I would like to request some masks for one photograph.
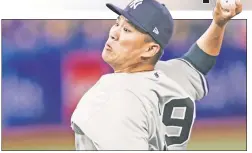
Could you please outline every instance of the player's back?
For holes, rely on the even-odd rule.
[[[137,95],[139,99],[143,102],[148,115],[148,119],[149,127],[148,125],[149,139],[148,141],[149,145],[149,150],[182,150],[186,149],[187,142],[190,136],[191,129],[195,116],[195,109],[194,98],[189,95],[176,80],[169,77],[169,74],[165,74],[161,69],[150,72],[144,73],[138,73],[141,74],[137,77],[133,76],[131,83],[130,90]],[[138,84],[138,86],[135,85]]]
[[[184,135],[189,134],[184,125],[188,120],[184,121],[182,117],[185,117],[186,111],[190,109],[187,101],[192,104],[188,94],[183,90],[181,86],[171,79],[161,71],[149,71],[151,72],[127,73],[117,73],[104,75],[82,98],[77,107],[73,115],[72,120],[83,133],[82,135],[78,134],[79,140],[76,140],[78,145],[80,150],[85,150],[91,148],[111,150],[109,149],[128,149],[132,150],[145,148],[147,150],[163,150],[166,146],[170,146],[176,143],[181,144],[181,141],[186,141],[186,137]],[[128,139],[128,148],[124,146],[120,146],[120,140],[116,142],[112,138],[118,138],[118,135],[124,138],[125,144]],[[132,142],[132,136],[137,138],[134,140],[142,139],[141,144],[137,142]],[[117,126],[118,122],[122,123],[122,126]],[[182,122],[177,122],[177,120],[182,120]],[[88,147],[82,144],[84,143],[89,146]],[[184,137],[180,138],[182,133]],[[114,131],[110,132],[113,127]],[[123,117],[119,115],[124,114]]]

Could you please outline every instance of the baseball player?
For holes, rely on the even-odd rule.
[[[159,61],[164,49],[168,43],[172,35],[174,26],[172,17],[166,6],[154,0],[133,0],[125,9],[121,9],[111,4],[106,4],[107,7],[119,15],[116,23],[112,26],[102,54],[103,59],[114,69],[114,73],[103,75],[91,89],[85,93],[78,104],[71,118],[71,126],[75,134],[75,144],[76,150],[185,150],[188,142],[195,117],[195,101],[200,99],[208,94],[208,88],[205,76],[213,66],[220,51],[226,25],[229,20],[242,11],[242,4],[237,0],[235,6],[230,9],[223,9],[220,4],[220,0],[217,0],[213,13],[213,19],[211,25],[203,35],[193,44],[189,50],[183,57],[166,61]]]

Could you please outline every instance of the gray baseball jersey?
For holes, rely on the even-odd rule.
[[[191,130],[195,117],[195,101],[200,99],[208,93],[207,84],[203,75],[193,67],[190,63],[183,59],[174,59],[167,61],[162,61],[158,62],[154,71],[131,73],[115,73],[103,75],[97,83],[82,97],[75,110],[71,119],[72,127],[75,132],[75,138],[76,150],[184,150],[190,137]]]

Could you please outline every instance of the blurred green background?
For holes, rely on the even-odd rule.
[[[208,120],[196,121],[191,134],[191,138],[188,146],[188,150],[246,150],[246,118],[235,118],[231,120],[224,118],[222,119],[214,120],[210,119]],[[74,138],[73,133],[70,129],[63,126],[53,125],[39,125],[26,128],[28,127],[24,127],[14,128],[3,132],[2,145],[2,150],[74,150]]]

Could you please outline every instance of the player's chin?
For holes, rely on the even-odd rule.
[[[112,56],[109,52],[108,54],[108,50],[107,52],[105,48],[102,52],[102,58],[106,63],[110,63],[110,62],[112,59],[111,60]]]

